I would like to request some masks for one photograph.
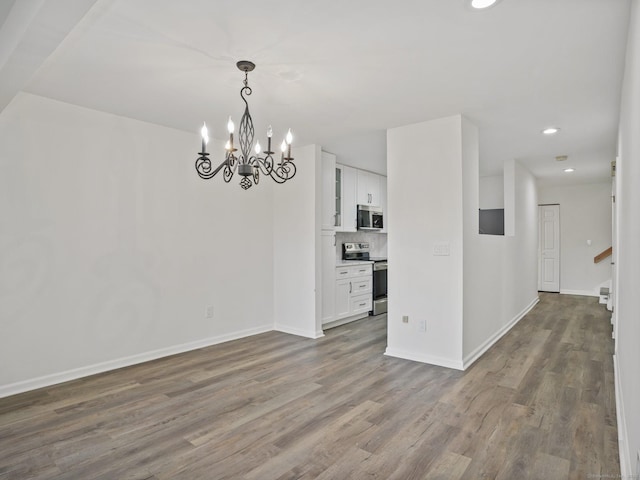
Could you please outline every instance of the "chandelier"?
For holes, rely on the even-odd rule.
[[[240,186],[245,190],[259,183],[260,174],[271,177],[275,182],[281,184],[294,177],[296,172],[296,168],[291,153],[292,134],[290,128],[282,143],[280,160],[277,164],[273,157],[275,152],[271,151],[272,131],[271,125],[267,130],[267,148],[262,153],[259,141],[254,144],[254,129],[253,122],[245,96],[251,95],[252,91],[248,84],[248,72],[255,70],[255,64],[249,61],[240,61],[236,64],[239,69],[245,73],[244,85],[240,91],[240,95],[245,104],[245,109],[241,119],[238,133],[240,153],[236,156],[237,149],[234,143],[234,124],[230,116],[227,125],[229,138],[225,146],[225,158],[214,170],[206,148],[209,139],[206,124],[202,126],[202,149],[195,165],[198,175],[204,179],[211,179],[222,169],[224,181],[228,183],[233,177],[236,172],[241,176]]]

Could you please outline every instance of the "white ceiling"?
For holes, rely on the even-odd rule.
[[[504,161],[513,157],[525,163],[544,183],[597,181],[608,178],[609,162],[615,158],[620,95],[630,0],[503,0],[485,11],[472,11],[463,0],[243,0],[83,0],[92,6],[24,86],[25,91],[67,102],[197,133],[203,120],[211,127],[213,136],[223,138],[228,114],[238,122],[243,108],[238,94],[244,75],[235,68],[236,60],[254,60],[257,69],[249,75],[251,112],[260,138],[269,121],[278,137],[291,125],[297,144],[326,143],[352,135],[462,113],[480,128],[481,174],[498,174]],[[539,131],[550,125],[560,126],[560,134],[546,138]],[[578,169],[571,177],[560,170],[568,165]],[[556,155],[569,155],[567,162],[555,162]]]

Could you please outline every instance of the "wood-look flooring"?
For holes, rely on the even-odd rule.
[[[9,479],[401,479],[565,479],[616,478],[619,474],[610,316],[595,298],[541,294],[541,302],[465,373],[384,356],[386,341],[386,318],[366,319],[327,331],[324,338],[312,341],[275,331],[19,395],[0,400],[0,480]]]

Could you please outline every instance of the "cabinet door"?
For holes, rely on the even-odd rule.
[[[322,292],[322,323],[324,324],[332,321],[336,318],[335,297],[335,267],[336,257],[335,232],[323,231],[321,235],[321,243],[322,265],[321,278]]]
[[[370,173],[369,182],[369,189],[370,195],[371,205],[377,206],[381,206],[381,195],[380,191],[381,175]]]
[[[335,189],[336,175],[335,168],[336,156],[326,152],[322,152],[322,201],[321,228],[324,230],[335,230]]]
[[[342,317],[349,316],[350,312],[351,294],[352,285],[350,279],[339,279],[335,281],[335,318],[338,319]]]
[[[368,205],[372,204],[371,200],[371,196],[370,185],[371,184],[370,173],[362,170],[357,170],[357,204],[363,204]]]
[[[378,206],[380,205],[380,175],[358,169],[357,174],[357,203]]]
[[[356,169],[347,166],[337,165],[336,170],[340,170],[340,189],[341,187],[340,195],[341,199],[340,218],[336,231],[347,232],[353,232],[357,231],[357,209],[356,205],[357,187],[357,176]]]

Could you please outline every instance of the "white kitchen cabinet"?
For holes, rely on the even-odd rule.
[[[336,202],[336,156],[323,150],[321,159],[322,179],[322,193],[321,224],[322,230],[335,230],[336,220],[336,212],[335,208]]]
[[[322,266],[321,276],[322,292],[322,323],[331,322],[336,316],[336,308],[335,267],[336,255],[335,232],[329,231],[321,231],[321,244]]]
[[[372,309],[372,305],[371,294],[367,295],[362,295],[351,297],[350,311],[352,315],[368,312]]]
[[[334,310],[335,314],[333,318],[326,317],[323,313],[323,325],[345,319],[352,320],[351,317],[359,316],[359,318],[366,316],[372,308],[372,263],[356,265],[341,266],[335,267],[334,278]]]
[[[350,279],[339,279],[335,281],[335,314],[331,321],[349,316],[351,308],[351,296],[350,292],[351,288],[351,283]],[[323,324],[328,323],[323,320]]]
[[[336,231],[341,232],[353,232],[357,231],[357,211],[356,207],[357,183],[357,169],[342,165],[336,164]]]
[[[380,185],[382,176],[374,173],[361,170],[357,170],[357,204],[380,206]]]

